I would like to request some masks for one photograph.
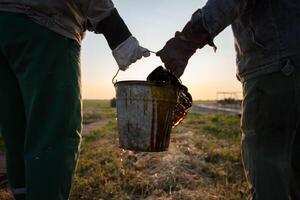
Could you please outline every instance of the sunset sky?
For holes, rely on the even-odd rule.
[[[153,51],[157,51],[163,47],[166,41],[172,37],[177,30],[181,30],[196,9],[201,8],[207,0],[114,0],[115,6],[133,34],[139,41],[141,45]],[[241,92],[241,85],[237,80],[235,76],[236,65],[235,64],[235,54],[231,27],[229,27],[215,38],[215,43],[219,49],[215,54],[213,49],[208,46],[198,51],[191,59],[181,79],[183,84],[187,86],[194,99],[216,99],[216,93],[220,91],[227,92]],[[83,95],[83,99],[109,99],[115,96],[114,87],[112,83],[112,78],[117,71],[118,67],[103,36],[92,33],[88,33],[82,44],[82,73]],[[143,59],[134,64],[125,72],[120,72],[117,78],[118,81],[125,80],[145,80],[148,74],[158,66],[162,64],[159,58],[152,54],[151,57]]]

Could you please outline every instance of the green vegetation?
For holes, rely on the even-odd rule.
[[[83,122],[84,124],[88,124],[98,120],[102,118],[111,118],[116,117],[116,108],[114,108],[110,107],[110,101],[108,100],[84,100],[83,103]]]
[[[223,139],[229,139],[237,141],[240,141],[240,130],[239,126],[240,122],[240,118],[235,115],[216,115],[212,114],[205,117],[203,117],[207,119],[206,122],[207,122],[202,128],[202,130],[206,133],[212,134],[213,135],[218,138]]]

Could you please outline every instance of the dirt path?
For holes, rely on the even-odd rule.
[[[215,113],[228,114],[232,114],[241,115],[241,109],[240,107],[236,107],[235,105],[231,107],[228,107],[216,105],[212,105],[196,104],[198,105],[193,105],[191,112],[195,112],[210,113]]]
[[[89,124],[83,125],[82,136],[85,136],[86,135],[93,130],[94,130],[101,127],[102,126],[106,124],[109,120],[106,118],[102,118],[104,119],[101,119],[95,122]]]

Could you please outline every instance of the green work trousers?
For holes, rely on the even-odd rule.
[[[0,12],[0,124],[6,147],[7,159],[7,168],[10,186],[16,199],[37,200],[64,200],[68,199],[75,167],[77,162],[81,128],[81,91],[79,58],[80,60],[80,45],[75,41],[55,33],[32,21],[25,15],[7,12]]]
[[[243,83],[244,100],[243,103],[243,111],[241,125],[243,133],[242,146],[242,154],[246,175],[251,185],[253,199],[258,200],[300,200],[300,103],[300,67],[288,61],[282,71],[258,77]]]

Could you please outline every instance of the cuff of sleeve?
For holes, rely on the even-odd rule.
[[[96,29],[96,33],[100,33],[104,35],[109,45],[110,49],[114,49],[132,35],[129,30],[127,26],[121,17],[116,9],[114,9],[111,14],[111,15],[107,17],[97,24]]]

